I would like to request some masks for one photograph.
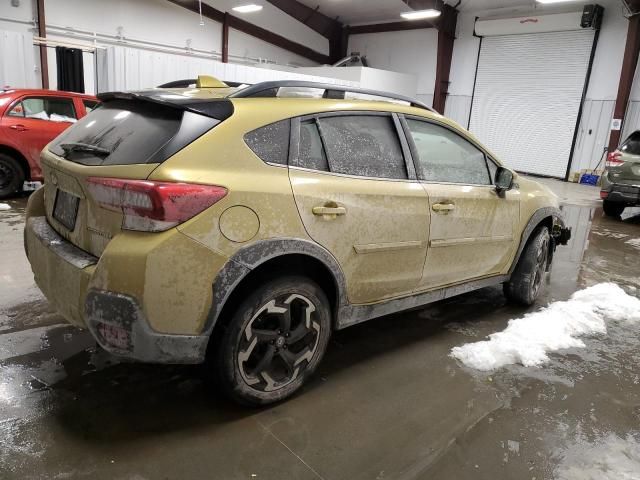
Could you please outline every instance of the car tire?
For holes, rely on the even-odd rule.
[[[537,229],[530,238],[526,245],[514,270],[509,281],[504,284],[504,295],[511,301],[525,305],[532,305],[538,297],[543,289],[544,281],[546,274],[549,257],[549,252],[551,241],[549,230],[545,225]]]
[[[24,172],[19,162],[14,158],[5,154],[0,154],[0,199],[4,199],[22,191],[25,178]]]
[[[625,208],[625,205],[617,202],[613,202],[605,200],[603,202],[603,210],[605,214],[610,217],[616,218],[620,217]]]
[[[242,301],[223,331],[217,331],[212,354],[208,359],[208,370],[213,375],[215,383],[229,398],[244,405],[257,406],[274,403],[289,397],[297,391],[314,371],[321,360],[327,347],[331,332],[331,306],[323,290],[315,283],[304,277],[294,275],[279,278],[262,285]]]

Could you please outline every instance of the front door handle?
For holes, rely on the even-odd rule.
[[[435,212],[440,213],[447,213],[455,209],[455,205],[452,203],[437,203],[432,206],[432,210]]]
[[[324,205],[322,206],[316,206],[312,208],[312,213],[317,216],[333,217],[343,215],[345,215],[347,212],[345,207],[331,205],[331,206]]]
[[[24,126],[25,125],[16,124],[18,125],[11,125],[8,127],[14,130],[21,131],[25,131],[29,129]]]

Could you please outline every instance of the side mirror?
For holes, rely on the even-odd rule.
[[[502,167],[498,167],[495,178],[495,184],[496,190],[500,193],[510,190],[513,186],[513,172],[506,168]]]

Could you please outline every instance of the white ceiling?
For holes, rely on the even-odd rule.
[[[302,3],[312,8],[319,6],[319,12],[333,18],[338,17],[342,23],[350,25],[394,21],[400,21],[399,13],[409,10],[406,3],[401,0],[298,0]],[[523,8],[533,10],[541,6],[534,0],[462,0],[457,10],[464,12],[471,13],[513,8]],[[456,5],[458,0],[444,0],[451,5]],[[584,4],[584,1],[577,0],[575,4]]]

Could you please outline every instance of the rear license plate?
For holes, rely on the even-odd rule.
[[[61,190],[57,190],[53,212],[53,217],[70,231],[74,231],[80,198]]]

